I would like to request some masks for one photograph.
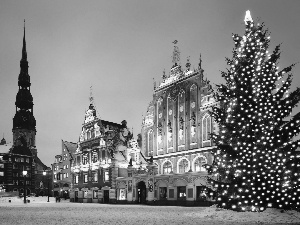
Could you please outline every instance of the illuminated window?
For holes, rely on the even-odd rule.
[[[98,198],[98,190],[94,190],[93,193],[93,198],[96,199]]]
[[[84,174],[83,177],[84,175],[83,183],[87,183],[88,181],[88,174]]]
[[[172,170],[172,166],[171,162],[168,161],[164,163],[163,166],[163,174],[169,174]]]
[[[0,168],[4,168],[4,164],[2,163],[0,163]]]
[[[88,156],[89,155],[85,154],[83,156],[83,165],[87,164],[88,162]]]
[[[94,150],[92,157],[92,162],[95,163],[98,161],[98,153],[95,151]]]
[[[93,174],[93,182],[98,182],[98,174],[99,173],[95,172]]]
[[[79,176],[77,174],[75,177],[75,184],[78,184]]]
[[[208,141],[210,140],[211,126],[211,117],[208,115],[207,115],[203,118],[202,123],[202,135],[203,141]]]
[[[202,171],[206,171],[206,169],[202,166],[207,163],[207,161],[205,157],[203,156],[200,157],[198,157],[195,161],[194,166],[194,170],[195,172]]]
[[[177,188],[177,197],[178,199],[182,199],[186,198],[186,186],[180,186],[178,187]]]
[[[179,172],[178,170],[179,173],[184,173],[189,171],[189,162],[185,159],[183,159],[179,162],[178,167]]]
[[[153,131],[151,130],[149,130],[148,135],[148,156],[153,156]]]
[[[109,180],[109,172],[107,171],[105,171],[104,176],[105,182],[108,182]]]
[[[125,189],[119,189],[119,200],[126,200],[126,193]]]
[[[0,176],[4,176],[4,172],[2,171],[0,171]]]

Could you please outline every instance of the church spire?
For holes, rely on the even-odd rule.
[[[31,83],[30,82],[30,77],[28,73],[28,65],[26,48],[25,31],[25,19],[24,22],[24,31],[23,38],[22,57],[20,61],[20,73],[18,79],[18,85],[19,89],[17,94],[15,103],[16,109],[16,113],[13,119],[13,130],[21,129],[25,129],[30,130],[35,132],[36,130],[36,123],[35,119],[33,115],[33,99],[30,90]]]

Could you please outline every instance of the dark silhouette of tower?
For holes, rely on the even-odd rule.
[[[36,121],[33,115],[33,98],[30,92],[30,88],[31,84],[30,81],[30,77],[28,73],[28,66],[26,46],[25,33],[25,19],[24,21],[24,34],[23,39],[22,58],[20,62],[20,73],[18,79],[18,88],[19,86],[18,92],[16,98],[15,107],[16,105],[16,111],[15,115],[13,119],[13,142],[14,146],[24,146],[29,147],[34,157],[38,154],[35,145],[36,125]]]

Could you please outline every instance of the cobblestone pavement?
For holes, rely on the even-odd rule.
[[[204,218],[198,215],[206,208],[196,207],[157,206],[137,205],[122,205],[98,204],[86,203],[88,204],[63,202],[57,203],[46,203],[22,204],[0,204],[0,225],[17,225],[22,224],[31,225],[29,224],[41,225],[64,224],[62,225],[104,224],[108,225],[113,224],[127,225],[128,224],[146,225],[150,224],[167,225],[185,224],[222,225],[229,225],[245,224],[249,225],[256,224],[271,224],[269,223],[254,222],[252,223],[244,223],[232,221],[222,221],[209,217]],[[295,225],[300,223],[294,223]],[[280,223],[275,224],[279,225]]]

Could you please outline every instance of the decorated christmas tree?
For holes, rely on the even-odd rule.
[[[261,23],[255,25],[248,10],[245,17],[245,36],[233,35],[234,47],[232,59],[227,59],[228,68],[226,72],[221,72],[225,80],[225,84],[218,85],[214,96],[219,103],[218,107],[213,108],[212,115],[219,126],[219,133],[212,136],[217,146],[217,150],[214,154],[214,161],[209,171],[214,175],[212,181],[217,191],[217,203],[219,207],[240,211],[262,211],[269,207],[286,209],[295,208],[300,208],[300,159],[297,149],[300,143],[297,139],[300,129],[300,113],[293,114],[292,109],[296,107],[300,100],[300,87],[289,94],[292,78],[291,71],[294,65],[280,70],[278,66],[278,61],[280,57],[280,44],[276,47],[272,54],[267,53],[270,40],[269,33]]]

